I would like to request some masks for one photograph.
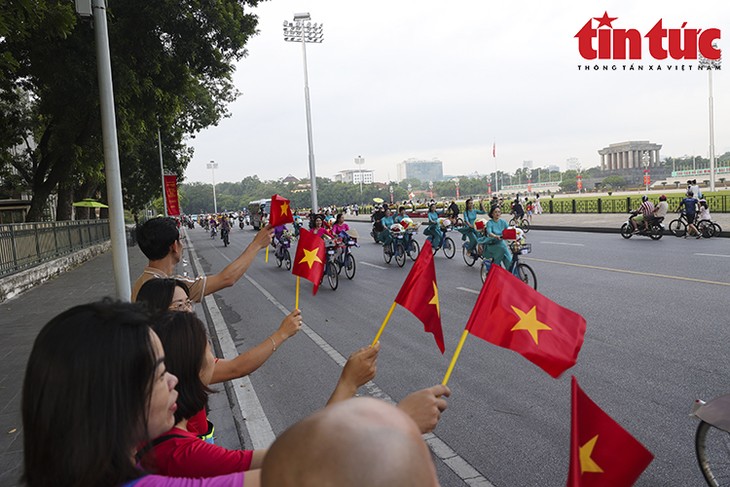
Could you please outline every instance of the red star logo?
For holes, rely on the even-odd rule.
[[[596,26],[597,29],[603,26],[608,26],[606,27],[612,28],[611,22],[617,19],[617,17],[612,18],[608,16],[607,11],[605,11],[603,16],[599,18],[597,17],[592,18],[600,22],[599,23],[597,27]]]

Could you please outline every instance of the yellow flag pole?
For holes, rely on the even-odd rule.
[[[371,345],[371,347],[375,345],[378,341],[384,330],[396,306],[396,302],[393,302],[393,303],[386,316],[374,340]]]
[[[444,378],[442,382],[443,385],[447,385],[447,383],[454,368],[456,362],[459,356],[462,349],[464,343],[469,333],[467,329],[465,329],[461,337],[451,361],[451,362],[447,370]]]
[[[296,283],[295,302],[295,309],[299,308],[299,301],[300,281],[300,276],[296,276]]]
[[[266,247],[265,258],[265,263],[268,263],[269,257],[269,246]]]

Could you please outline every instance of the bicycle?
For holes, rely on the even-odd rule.
[[[527,243],[521,244],[517,241],[513,241],[509,246],[512,253],[512,262],[510,266],[507,270],[523,282],[537,290],[537,282],[536,275],[533,269],[528,265],[519,261],[519,255],[523,255],[531,252],[531,244]],[[483,259],[480,273],[482,282],[485,282],[490,268],[493,263],[493,259]]]
[[[419,243],[415,240],[414,235],[417,234],[417,228],[409,226],[406,230],[404,238],[404,247],[406,254],[410,257],[412,261],[416,260],[420,252],[420,247]]]
[[[223,228],[221,230],[221,239],[223,240],[224,246],[225,247],[226,247],[230,244],[229,239],[229,234],[230,230]]]
[[[399,267],[403,267],[406,259],[406,252],[403,240],[403,232],[391,232],[391,241],[388,243],[383,243],[383,251],[384,261],[389,264],[395,256],[396,263]]]
[[[441,226],[441,230],[443,234],[440,242],[438,246],[433,245],[433,236],[429,234],[427,238],[432,244],[432,250],[434,257],[438,252],[440,250],[442,250],[446,258],[451,259],[455,256],[456,248],[454,241],[450,237],[446,235],[450,230],[451,226]],[[434,227],[439,224],[431,222],[428,224],[430,229],[433,225]]]
[[[524,215],[520,218],[517,218],[515,215],[508,223],[510,227],[518,227],[522,229],[525,233],[529,232],[530,228],[530,222],[526,219]]]
[[[722,230],[719,224],[710,220],[701,220],[697,222],[696,226],[703,238],[710,238],[715,236],[719,234]]]
[[[699,399],[694,402],[689,415],[700,420],[695,436],[695,453],[701,471],[706,481],[709,486],[718,487],[722,485],[727,485],[726,480],[730,474],[730,462],[728,462],[728,451],[730,447],[730,401],[730,395],[724,395],[706,403]]]
[[[687,233],[687,228],[690,223],[688,220],[686,213],[682,211],[677,219],[672,220],[669,224],[669,231],[677,237],[684,237]]]
[[[463,259],[467,266],[472,267],[480,257],[480,255],[477,238],[477,234],[476,230],[467,226],[456,229],[462,234],[462,240],[465,240],[462,246],[462,253]]]
[[[291,258],[289,250],[291,243],[291,238],[284,233],[280,238],[276,246],[274,254],[277,266],[277,267],[281,267],[283,262],[286,269],[290,270],[292,265]]]
[[[337,289],[339,281],[339,276],[336,255],[335,256],[337,243],[334,239],[328,238],[325,240],[326,258],[324,272],[322,278],[323,280],[326,275],[330,286],[333,291]]]
[[[342,240],[338,247],[339,253],[337,253],[337,258],[338,274],[344,267],[346,276],[349,280],[353,279],[356,272],[356,261],[351,251],[352,247],[359,247],[357,239],[347,234],[343,234]]]

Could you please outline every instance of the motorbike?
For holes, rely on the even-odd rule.
[[[653,217],[648,220],[648,229],[644,228],[643,222],[637,224],[637,230],[634,229],[631,219],[639,213],[636,211],[632,211],[628,220],[621,226],[620,233],[623,238],[628,239],[635,235],[643,236],[647,236],[654,240],[658,240],[662,238],[664,232],[663,217],[658,217],[660,218]]]
[[[695,437],[695,451],[698,464],[708,485],[716,487],[725,484],[724,479],[730,474],[729,469],[727,444],[730,439],[730,393],[707,402],[697,399],[691,406],[690,416],[700,420]]]
[[[373,239],[373,241],[377,244],[382,243],[378,240],[378,236],[384,229],[384,227],[382,223],[378,220],[373,222],[372,227],[370,234],[370,235]]]
[[[229,244],[229,229],[223,228],[221,230],[221,239],[223,240],[224,246],[226,248]]]

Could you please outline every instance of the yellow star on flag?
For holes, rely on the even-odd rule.
[[[603,473],[603,471],[599,465],[590,457],[592,453],[598,438],[598,435],[596,435],[582,446],[580,447],[579,456],[580,458],[581,474],[586,472],[599,473]]]
[[[305,255],[299,262],[300,264],[306,262],[311,270],[312,266],[316,262],[322,263],[322,261],[317,254],[319,250],[315,248],[311,250],[303,249]]]
[[[289,204],[287,202],[283,202],[280,208],[281,208],[281,214],[282,216],[286,216],[288,212],[289,208]]]
[[[518,315],[520,319],[517,324],[516,323],[510,331],[524,330],[529,332],[533,339],[536,345],[538,345],[538,331],[543,330],[552,330],[549,326],[539,321],[536,316],[536,306],[533,306],[527,314],[522,310],[514,306],[511,306],[512,310]]]
[[[428,303],[428,304],[432,304],[436,306],[438,316],[440,317],[440,310],[438,294],[438,289],[435,281],[433,281],[434,296],[433,297]]]

